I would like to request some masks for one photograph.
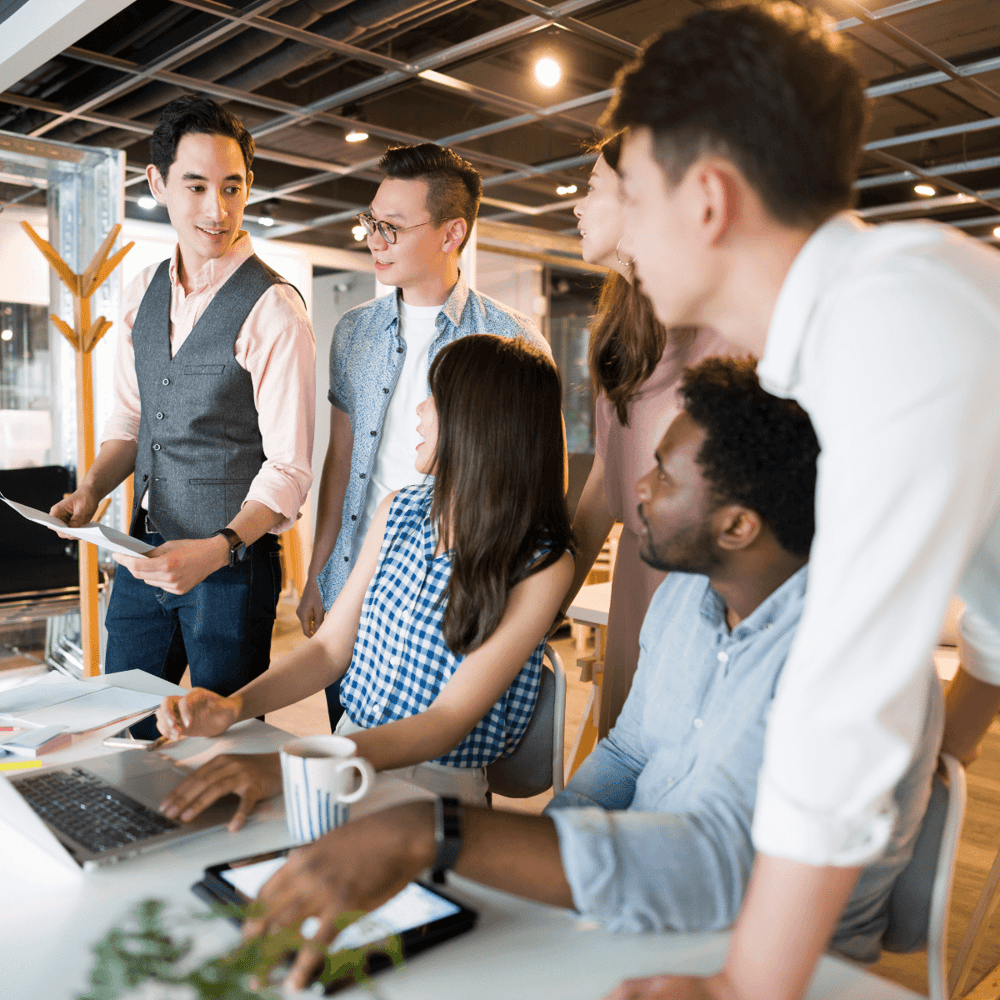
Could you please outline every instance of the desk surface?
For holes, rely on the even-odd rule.
[[[91,963],[91,947],[142,898],[159,898],[189,914],[205,910],[189,890],[205,866],[242,855],[284,846],[289,842],[280,797],[259,808],[243,831],[232,835],[222,827],[184,843],[93,872],[73,872],[52,862],[40,849],[0,823],[0,956],[4,1000],[70,1000],[83,992]],[[403,969],[379,975],[378,995],[388,1000],[481,1000],[543,997],[547,1000],[598,1000],[624,977],[665,971],[710,972],[721,965],[728,937],[723,934],[677,935],[613,935],[579,921],[567,911],[531,903],[452,876],[449,889],[481,913],[477,930],[409,961]],[[809,995],[812,1000],[913,1000],[917,996],[846,963],[827,957],[821,964]],[[288,735],[255,720],[236,727],[206,751],[203,740],[182,741],[173,751],[179,760],[190,761],[225,750],[263,752],[277,748]],[[382,777],[364,803],[366,811],[427,794],[397,780]],[[102,732],[46,759],[78,759],[99,753]],[[357,989],[338,994],[346,1000],[370,1000],[373,993]],[[220,941],[235,940],[235,932],[219,925]]]
[[[567,617],[575,621],[588,624],[606,626],[608,622],[612,583],[608,582],[583,586],[567,610]]]

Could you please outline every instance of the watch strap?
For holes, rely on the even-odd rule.
[[[443,884],[445,880],[445,873],[453,867],[462,849],[463,843],[463,805],[456,797],[439,797],[435,803],[435,835],[436,857],[432,873],[432,881],[436,884]]]
[[[245,544],[236,532],[236,531],[228,527],[224,527],[217,530],[213,535],[222,535],[226,540],[229,546],[229,560],[228,565],[233,568],[244,557],[246,549]]]

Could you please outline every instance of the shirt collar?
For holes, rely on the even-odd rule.
[[[460,268],[457,282],[440,310],[455,327],[460,327],[463,314],[470,295],[470,288]],[[401,290],[397,288],[394,295],[384,296],[389,301],[386,327],[390,328],[399,321],[399,304],[401,300]]]
[[[771,626],[775,621],[782,617],[788,607],[803,602],[805,593],[808,573],[808,562],[785,581],[732,630],[732,638],[743,639],[754,633]],[[725,618],[726,606],[722,599],[709,584],[702,599],[701,614],[715,628],[730,633]]]
[[[191,294],[208,289],[218,289],[253,253],[251,239],[246,231],[241,230],[231,247],[220,257],[210,260],[201,268],[192,281]],[[174,248],[169,269],[170,282],[175,287],[179,285],[178,263],[179,259],[179,244]]]
[[[833,216],[811,235],[795,258],[780,291],[769,327],[764,354],[756,369],[762,386],[773,395],[787,397],[793,394],[799,379],[799,364],[806,332],[814,311],[826,290],[838,280],[846,265],[851,264],[851,252],[856,236],[868,228],[857,216],[847,211]]]

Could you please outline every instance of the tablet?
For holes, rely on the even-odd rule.
[[[342,930],[331,947],[333,952],[361,947],[394,935],[400,935],[404,957],[409,957],[472,929],[479,914],[434,888],[416,880],[383,905]],[[284,864],[288,849],[235,860],[207,868],[201,881],[191,887],[194,893],[208,902],[245,905],[253,901],[266,881]],[[310,937],[318,924],[314,917],[302,925],[303,936]],[[370,971],[381,971],[377,966]]]

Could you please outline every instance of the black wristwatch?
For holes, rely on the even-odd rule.
[[[228,563],[229,567],[234,568],[238,563],[244,559],[246,552],[246,546],[237,533],[232,529],[228,527],[223,527],[214,533],[213,537],[217,535],[221,535],[225,537],[229,546],[229,559]]]
[[[441,797],[435,801],[435,833],[436,857],[432,873],[432,881],[436,884],[443,884],[445,880],[445,873],[453,867],[462,849],[463,806],[459,800],[453,797]]]

